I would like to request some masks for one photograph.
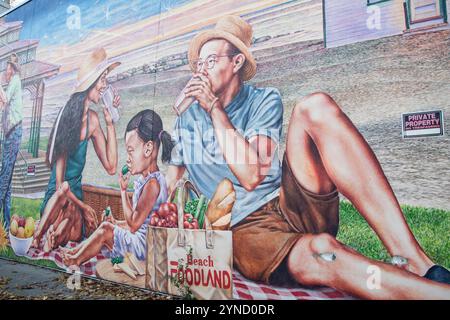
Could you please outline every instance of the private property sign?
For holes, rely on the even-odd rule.
[[[438,110],[436,111],[427,111],[411,113],[406,113],[402,114],[402,128],[403,138],[419,137],[430,136],[442,136],[444,131],[443,116],[442,110]]]

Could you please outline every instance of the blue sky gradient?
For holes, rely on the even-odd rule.
[[[40,39],[40,46],[76,43],[86,37],[92,29],[106,29],[116,25],[123,25],[135,22],[168,11],[172,8],[182,6],[192,0],[76,0],[33,0],[10,13],[6,18],[7,22],[16,21],[23,21],[24,23],[21,35],[21,39]],[[67,12],[70,5],[75,5],[80,8],[81,25],[81,29],[71,30],[67,27],[66,20],[73,14]]]

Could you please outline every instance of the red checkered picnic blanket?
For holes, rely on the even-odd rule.
[[[247,279],[237,271],[233,271],[233,295],[234,299],[243,300],[307,300],[352,299],[350,296],[330,288],[325,288],[307,289],[299,286],[294,288],[288,288],[269,286],[262,283],[257,283]],[[69,272],[72,271],[62,263],[61,253],[59,249],[46,253],[40,250],[33,248],[29,250],[27,257],[33,260],[40,260],[42,259],[54,261],[57,266]],[[108,259],[109,253],[106,249],[95,257],[80,266],[80,272],[85,275],[90,276],[96,276],[95,267],[97,262],[103,259]],[[78,243],[71,242],[65,247],[70,248],[74,248]]]

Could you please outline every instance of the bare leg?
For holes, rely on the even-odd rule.
[[[65,195],[69,187],[68,183],[64,182],[59,190],[57,190],[49,200],[45,208],[41,219],[35,233],[32,246],[38,248],[42,237],[47,231],[49,227],[53,224],[59,219],[61,219],[60,215],[62,212],[63,207],[67,205],[68,201]]]
[[[86,240],[80,243],[74,248],[59,247],[60,251],[64,254],[69,255],[74,255],[78,253],[83,247],[84,246],[88,243],[88,239],[86,239]]]
[[[67,254],[63,254],[63,261],[65,265],[69,266],[74,265],[78,266],[95,256],[99,253],[105,244],[109,249],[112,249],[114,240],[114,225],[107,222],[103,222],[97,230],[89,237],[85,243],[80,245],[81,247],[75,255]]]
[[[296,178],[304,188],[315,193],[328,193],[336,188],[354,204],[357,209],[378,235],[391,255],[398,255],[408,258],[410,262],[410,271],[422,275],[434,264],[425,254],[406,223],[399,204],[387,179],[376,157],[370,147],[356,128],[331,97],[323,93],[316,93],[300,100],[294,109],[288,130],[286,152],[288,161]]]
[[[53,225],[50,226],[47,233],[46,241],[44,247],[44,251],[48,252],[60,246],[64,246],[70,241],[75,241],[77,242],[81,240],[82,232],[82,217],[76,206],[70,202],[66,207],[61,210],[62,211],[60,215]]]
[[[43,251],[48,253],[49,252],[53,249],[54,237],[55,230],[54,229],[54,224],[52,224],[47,230],[45,240],[45,242],[43,246]]]
[[[68,241],[81,242],[83,235],[83,219],[82,215],[76,207],[74,206],[75,211],[73,216],[76,217],[71,225],[71,230],[68,230],[68,239],[65,241],[61,240],[59,245],[60,251],[65,254],[74,255],[87,243],[87,239],[80,243],[74,248],[66,248],[61,246],[66,245]],[[61,233],[62,235],[66,233]]]
[[[70,202],[65,212],[65,218],[64,223],[61,223],[55,233],[55,243],[54,248],[61,246],[65,246],[69,241],[73,241],[77,242],[81,241],[82,237],[82,231],[83,219],[82,215],[76,205]]]
[[[300,283],[304,285],[312,285],[329,286],[345,292],[353,296],[365,299],[450,299],[450,286],[425,279],[414,274],[391,265],[371,260],[347,248],[341,244],[329,234],[321,234],[317,235],[305,235],[295,244],[288,258],[288,269],[292,276]],[[334,252],[337,260],[330,262],[324,260],[314,255],[322,252]]]

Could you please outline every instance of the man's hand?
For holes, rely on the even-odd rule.
[[[194,97],[205,111],[209,113],[211,109],[212,105],[211,104],[216,100],[216,96],[212,91],[211,83],[207,77],[200,73],[196,73],[193,77],[188,83],[184,92],[187,97]],[[215,102],[215,107],[218,107],[220,104],[220,102]]]

